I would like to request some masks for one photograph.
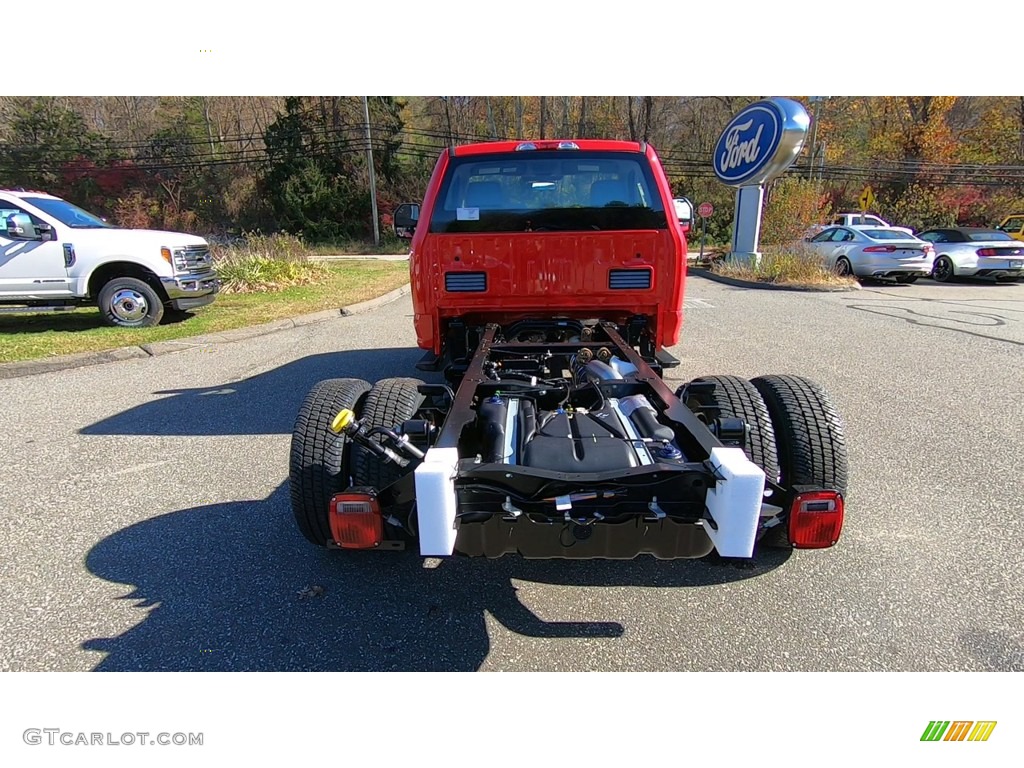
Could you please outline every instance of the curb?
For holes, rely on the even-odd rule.
[[[292,328],[305,326],[337,318],[355,315],[370,311],[395,301],[410,293],[411,287],[409,283],[379,297],[337,309],[327,310],[219,333],[102,351],[79,353],[56,357],[0,364],[0,379],[11,379],[117,361],[161,356],[194,348],[245,340]]]
[[[694,275],[731,286],[754,289],[799,292],[847,292],[861,290],[862,286],[858,282],[850,286],[843,286],[793,285],[766,283],[746,280],[724,276],[705,269],[689,267],[686,275]]]

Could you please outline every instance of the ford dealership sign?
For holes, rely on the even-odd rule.
[[[809,116],[801,104],[790,99],[774,98],[751,104],[735,116],[725,128],[714,151],[713,165],[716,176],[726,184],[739,187],[760,184],[780,174],[794,162],[802,147],[809,123]]]

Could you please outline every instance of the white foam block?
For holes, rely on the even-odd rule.
[[[414,472],[415,479],[417,519],[421,556],[448,556],[453,555],[457,532],[455,527],[457,504],[454,483],[459,456],[457,448],[431,448],[427,452],[422,462]]]
[[[711,462],[723,479],[718,481],[715,488],[709,489],[706,499],[707,510],[717,526],[717,531],[709,525],[705,527],[719,555],[726,557],[752,557],[762,505],[766,478],[764,472],[747,458],[742,449],[731,447],[717,447],[712,449],[710,458]]]

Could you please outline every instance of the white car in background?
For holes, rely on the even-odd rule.
[[[957,277],[975,277],[996,280],[1024,280],[1024,243],[1015,239],[1008,233],[994,229],[966,227],[933,228],[920,233],[921,238],[933,244],[937,253],[931,277],[940,282],[948,282]]]
[[[901,283],[912,283],[921,277],[931,275],[935,253],[932,245],[901,228],[869,226],[832,226],[806,240],[806,244],[824,261],[825,265],[841,275],[851,275],[861,278],[892,278]]]

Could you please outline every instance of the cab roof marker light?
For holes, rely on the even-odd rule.
[[[562,141],[558,143],[557,148],[560,149],[579,150],[579,145],[572,141]]]
[[[532,142],[524,142],[517,145],[515,149],[516,151],[531,150],[537,150],[537,145]]]

